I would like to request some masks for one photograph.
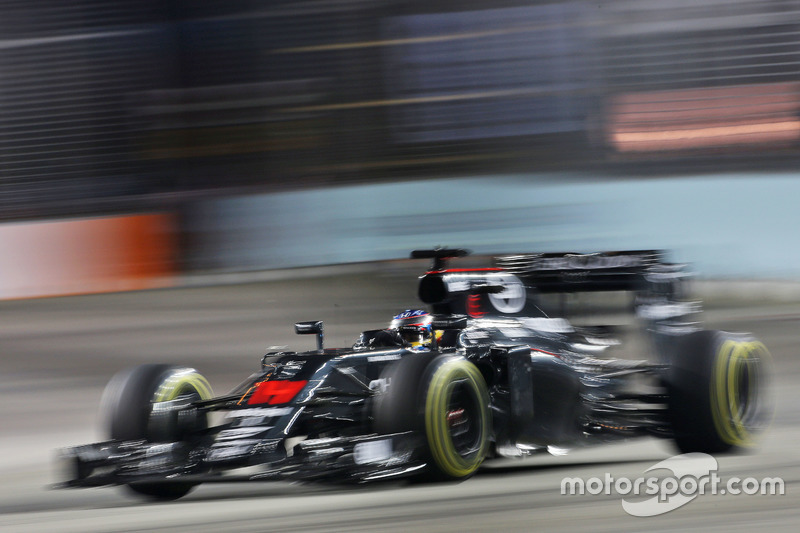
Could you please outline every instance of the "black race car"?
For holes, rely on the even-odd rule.
[[[419,296],[429,309],[401,312],[388,329],[365,331],[351,348],[324,349],[322,322],[296,323],[296,333],[317,335],[317,350],[305,352],[284,351],[264,354],[259,370],[225,396],[214,396],[206,379],[193,369],[165,365],[144,365],[118,373],[108,384],[102,400],[109,440],[61,450],[69,487],[124,485],[140,494],[159,499],[179,498],[203,482],[272,480],[276,479],[366,481],[404,476],[463,481],[474,473],[485,459],[551,452],[641,435],[672,438],[680,451],[717,453],[751,446],[770,417],[771,405],[765,400],[770,353],[750,335],[700,330],[686,317],[697,310],[693,303],[677,300],[685,271],[651,251],[506,256],[488,268],[448,268],[446,260],[467,255],[463,249],[413,251],[412,257],[433,259],[433,267],[419,279]],[[636,295],[637,310],[652,341],[652,356],[644,360],[614,359],[603,354],[619,340],[602,327],[577,328],[564,319],[547,317],[540,311],[538,280],[547,287],[558,286],[558,290],[633,290]]]

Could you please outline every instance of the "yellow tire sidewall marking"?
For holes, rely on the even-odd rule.
[[[454,478],[462,478],[471,474],[480,466],[488,446],[488,434],[490,423],[488,407],[489,400],[483,377],[475,366],[464,360],[456,359],[444,363],[434,371],[427,393],[425,407],[426,437],[434,460],[443,473]],[[480,413],[480,423],[482,427],[482,438],[478,451],[472,458],[462,458],[456,450],[449,431],[449,423],[447,417],[447,409],[449,401],[458,382],[465,380],[470,384],[471,392],[478,395],[480,403],[484,407]]]
[[[167,377],[159,386],[154,395],[153,402],[160,402],[172,400],[183,394],[196,392],[203,401],[213,397],[213,393],[210,385],[206,378],[193,369],[189,368],[184,368],[172,372]]]
[[[761,342],[746,342],[726,340],[720,347],[717,353],[712,371],[711,388],[710,392],[712,416],[717,433],[724,442],[731,445],[742,447],[750,447],[755,444],[754,437],[744,423],[740,410],[741,399],[737,389],[741,373],[750,365],[760,365],[759,357],[769,358],[769,353]],[[750,394],[757,393],[758,384],[752,380],[758,379],[757,369],[750,369],[748,386]]]

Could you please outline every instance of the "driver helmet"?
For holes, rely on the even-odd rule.
[[[427,347],[430,343],[433,334],[432,325],[433,318],[427,311],[421,310],[406,310],[393,317],[390,325],[390,329],[398,331],[403,340],[413,348],[418,348]]]

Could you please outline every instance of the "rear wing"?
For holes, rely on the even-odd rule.
[[[682,284],[689,276],[686,265],[665,262],[665,252],[658,250],[635,250],[631,251],[613,251],[593,253],[538,253],[495,257],[495,265],[503,270],[514,274],[541,293],[562,293],[608,291],[630,291],[672,298],[680,294]]]
[[[665,252],[654,250],[616,251],[583,254],[579,253],[539,253],[494,257],[494,266],[487,268],[448,268],[446,260],[469,255],[467,250],[441,248],[432,250],[415,250],[410,257],[417,259],[434,259],[431,268],[419,280],[418,295],[421,301],[430,306],[433,313],[440,315],[466,315],[474,318],[500,316],[538,316],[542,314],[537,295],[541,293],[569,293],[589,291],[630,291],[636,293],[638,303],[660,303],[671,302],[683,297],[683,282],[689,275],[684,265],[664,262]]]

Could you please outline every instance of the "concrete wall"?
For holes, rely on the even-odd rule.
[[[674,261],[689,262],[705,277],[800,278],[800,252],[796,237],[800,223],[800,180],[794,175],[769,174],[761,176],[721,175],[693,178],[593,181],[587,176],[541,175],[493,176],[343,187],[222,199],[198,203],[189,220],[194,245],[189,249],[189,265],[202,270],[255,270],[408,257],[410,249],[440,245],[469,248],[478,253],[655,248],[671,249]]]
[[[717,176],[699,178],[593,181],[588,177],[558,175],[492,176],[469,179],[446,179],[301,191],[200,201],[192,206],[179,229],[172,215],[165,214],[6,224],[0,226],[0,299],[139,289],[175,284],[178,232],[185,232],[182,264],[195,272],[237,272],[405,258],[413,248],[444,246],[471,248],[477,254],[541,251],[582,251],[654,248],[672,249],[671,260],[691,263],[703,278],[800,279],[800,251],[797,234],[800,223],[800,180],[793,175]]]

